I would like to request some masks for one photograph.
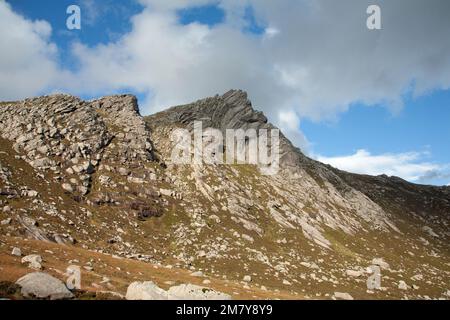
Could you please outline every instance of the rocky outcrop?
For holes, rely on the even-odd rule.
[[[239,90],[231,90],[221,96],[217,96],[200,100],[191,104],[173,107],[149,117],[149,126],[154,128],[163,127],[170,124],[178,123],[184,125],[189,129],[193,129],[193,121],[202,121],[203,128],[212,128],[221,130],[225,137],[226,129],[241,129],[245,130],[252,129],[258,130],[263,129],[271,130],[277,128],[271,124],[263,113],[254,110],[246,92]],[[295,148],[289,140],[280,132],[280,166],[295,169],[303,157],[299,149]]]
[[[128,287],[126,297],[127,300],[231,300],[231,296],[211,289],[190,284],[186,284],[170,287],[167,291],[160,288],[151,281],[144,282],[133,282]]]
[[[13,147],[16,152],[35,169],[44,172],[50,171],[61,184],[63,189],[70,193],[85,195],[89,192],[92,181],[92,175],[104,158],[122,163],[128,163],[152,160],[152,147],[149,134],[145,124],[138,111],[136,98],[132,96],[112,96],[89,102],[83,101],[75,97],[67,95],[52,95],[7,104],[2,106],[0,116],[0,134],[2,138],[13,142]]]
[[[134,282],[129,285],[127,289],[126,298],[128,300],[167,300],[167,292],[159,287],[151,281],[144,282]]]
[[[211,289],[203,287],[190,284],[183,284],[169,288],[168,293],[168,299],[171,300],[231,300],[231,296]]]

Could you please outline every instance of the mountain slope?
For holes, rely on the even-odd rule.
[[[274,129],[263,114],[254,110],[243,91],[230,91],[223,95],[201,100],[188,105],[178,106],[145,118],[140,116],[135,97],[129,96],[113,96],[91,101],[82,101],[72,96],[57,95],[0,104],[1,164],[0,188],[2,212],[1,239],[6,247],[11,236],[58,242],[156,264],[171,265],[190,270],[200,270],[212,278],[238,282],[248,275],[241,288],[254,287],[274,292],[278,290],[300,294],[303,298],[324,298],[333,296],[334,292],[347,292],[356,298],[438,298],[447,293],[449,280],[449,240],[450,188],[413,185],[397,178],[363,176],[343,172],[308,158],[285,137],[280,134],[281,170],[276,176],[263,175],[254,165],[178,165],[169,163],[172,149],[171,133],[178,128],[192,130],[194,121],[202,121],[203,128],[232,129]],[[366,269],[374,263],[382,266],[382,289],[367,292]],[[400,281],[407,282],[407,290],[398,289]]]

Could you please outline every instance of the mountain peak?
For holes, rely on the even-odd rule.
[[[248,95],[246,91],[232,89],[222,95],[222,99],[228,104],[238,106],[251,106],[251,103],[249,99],[248,100]]]

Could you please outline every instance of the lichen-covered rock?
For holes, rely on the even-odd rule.
[[[48,274],[40,272],[36,272],[34,273],[30,273],[19,279],[19,280],[15,283],[21,287],[21,294],[25,297],[56,300],[57,299],[68,299],[73,298],[73,294],[69,291],[63,282],[53,277]]]

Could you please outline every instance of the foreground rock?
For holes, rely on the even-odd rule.
[[[231,296],[211,289],[189,284],[184,284],[172,287],[167,291],[160,288],[157,285],[150,281],[144,282],[134,282],[130,284],[127,290],[126,297],[127,300],[231,300]]]
[[[127,290],[126,297],[127,300],[168,300],[167,292],[156,285],[150,281],[145,282],[134,282],[130,284]]]
[[[354,300],[354,299],[351,295],[347,293],[335,292],[334,294],[334,298],[340,300]]]
[[[183,284],[171,287],[168,291],[168,299],[171,300],[231,300],[231,296],[214,290],[194,285],[190,284]]]
[[[69,299],[75,297],[67,288],[63,282],[45,273],[39,272],[35,272],[26,275],[18,280],[17,280],[16,284],[21,287],[21,294],[25,297],[31,298],[50,299],[54,300],[59,299]]]

